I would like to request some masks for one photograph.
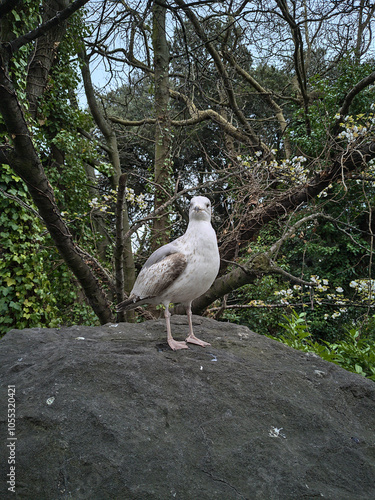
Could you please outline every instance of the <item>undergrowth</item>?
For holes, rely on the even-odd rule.
[[[293,310],[290,316],[283,315],[284,321],[278,325],[283,328],[284,332],[278,336],[270,336],[275,340],[277,340],[295,349],[307,352],[313,352],[326,361],[332,362],[347,370],[361,375],[375,381],[375,351],[374,340],[366,336],[362,336],[359,329],[355,328],[348,330],[343,340],[330,343],[326,341],[318,342],[313,339],[309,331],[309,325],[304,312],[299,314]]]

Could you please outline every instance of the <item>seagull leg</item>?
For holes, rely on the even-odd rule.
[[[210,346],[211,344],[207,342],[201,340],[196,337],[193,332],[192,319],[191,302],[186,306],[186,311],[188,319],[189,329],[189,335],[185,340],[190,343],[196,344],[203,347]]]
[[[184,349],[188,349],[188,347],[184,341],[180,342],[174,340],[171,333],[170,318],[171,315],[169,311],[169,304],[165,306],[165,311],[164,313],[166,322],[167,332],[167,341],[171,349],[175,351],[175,350]]]

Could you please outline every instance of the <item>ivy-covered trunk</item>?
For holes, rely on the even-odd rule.
[[[47,85],[49,73],[56,57],[56,52],[66,30],[67,21],[63,21],[51,30],[46,32],[38,41],[35,47],[35,51],[31,60],[28,72],[26,92],[29,105],[29,112],[34,119],[36,118],[38,109],[39,99],[43,94]],[[43,2],[42,15],[43,22],[46,22],[51,16],[56,14],[69,6],[69,0],[52,0],[54,1]]]
[[[7,53],[3,51],[0,55],[0,110],[6,127],[13,144],[5,153],[7,162],[20,177],[25,181],[29,191],[54,241],[57,248],[67,264],[79,281],[92,308],[102,323],[111,322],[113,318],[107,298],[89,267],[82,256],[61,216],[57,206],[52,188],[46,176],[39,158],[34,148],[31,137],[21,106],[18,101],[15,89],[6,71],[7,65]]]

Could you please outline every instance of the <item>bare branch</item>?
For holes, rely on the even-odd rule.
[[[266,224],[271,220],[275,220],[288,214],[298,207],[314,198],[330,184],[336,180],[341,178],[343,172],[348,173],[358,168],[362,168],[373,158],[375,158],[375,141],[368,143],[337,157],[326,170],[318,173],[311,179],[306,184],[298,186],[286,192],[274,197],[268,204],[254,208],[250,206],[247,209],[247,214],[243,217],[242,222],[237,234],[221,246],[221,255],[226,259],[231,260],[236,255],[238,248],[246,243]]]

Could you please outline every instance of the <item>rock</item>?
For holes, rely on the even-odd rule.
[[[256,334],[244,327],[194,316],[194,329],[197,336],[212,343],[212,347],[204,349],[194,345],[188,350],[173,352],[167,348],[164,319],[140,324],[110,324],[100,327],[75,326],[71,328],[12,330],[0,342],[1,420],[1,498],[46,499],[110,499],[169,500],[308,499],[367,500],[374,497],[375,471],[375,384],[358,375],[350,373],[313,355],[295,351],[277,342]],[[8,393],[9,386],[15,386],[16,424],[13,437],[9,436],[6,410],[7,402],[12,402],[12,390]],[[187,317],[173,316],[172,330],[177,339],[183,339],[187,332]],[[5,490],[11,485],[3,480],[14,471],[16,495]],[[7,460],[15,459],[15,471],[11,470]]]

